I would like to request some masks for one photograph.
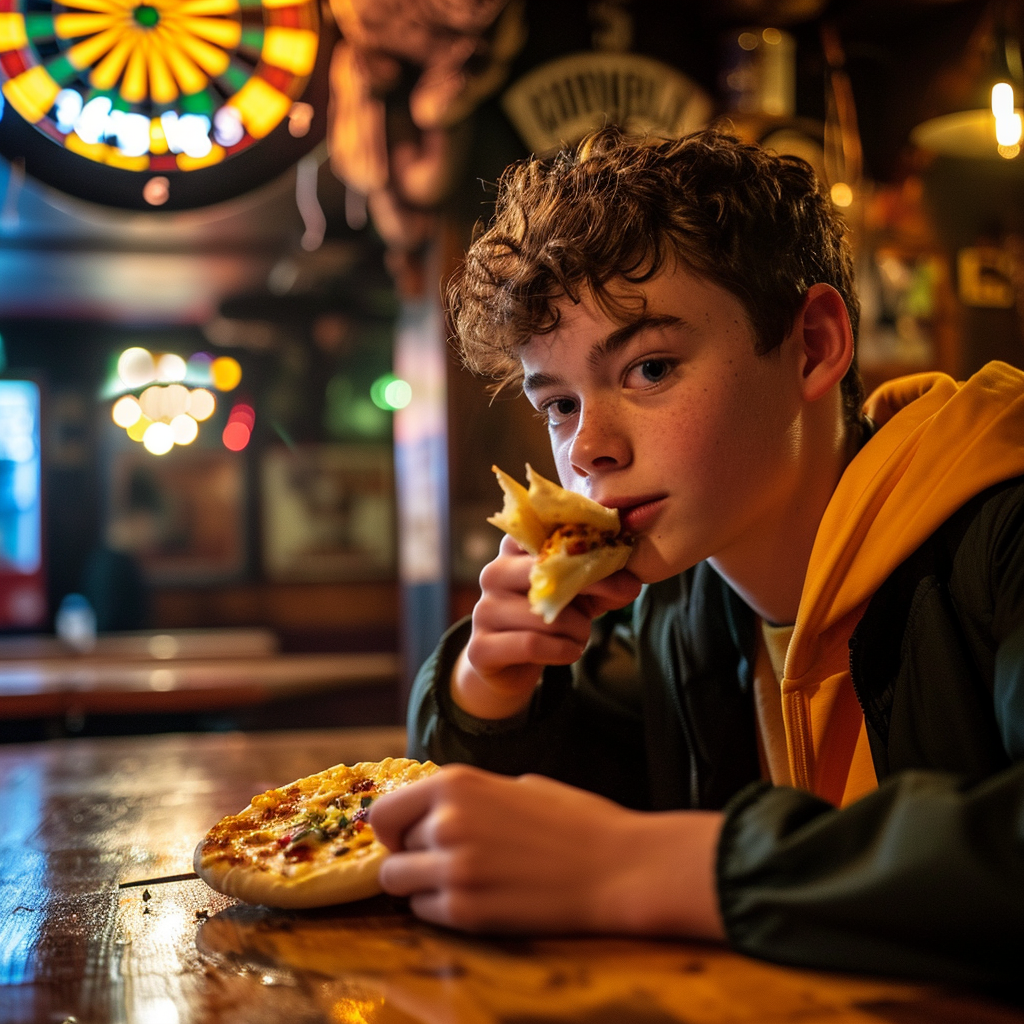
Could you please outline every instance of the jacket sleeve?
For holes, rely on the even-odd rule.
[[[630,807],[647,806],[646,764],[639,699],[635,694],[636,679],[612,669],[621,662],[616,648],[623,638],[615,616],[596,627],[594,640],[582,659],[572,667],[547,667],[526,711],[512,718],[492,721],[475,718],[458,707],[450,696],[449,680],[459,653],[468,641],[471,627],[468,618],[452,626],[420,671],[411,692],[407,718],[409,756],[442,763],[462,762],[507,775],[535,772],[601,794]]]
[[[1001,515],[975,558],[989,608],[988,627],[994,650],[991,699],[1007,765],[979,779],[946,771],[910,769],[893,774],[873,793],[841,810],[798,790],[755,784],[740,792],[727,807],[718,860],[719,899],[729,939],[738,950],[766,959],[798,965],[906,976],[994,987],[1019,998],[1024,992],[1024,735],[1024,531],[1019,510],[1012,515]]]
[[[719,899],[729,941],[739,951],[779,963],[999,987],[1019,986],[1024,945],[1024,765],[1019,764],[982,783],[966,789],[952,777],[926,772],[903,772],[882,784],[877,791],[842,811],[800,790],[756,784],[739,794],[727,809],[718,858]]]

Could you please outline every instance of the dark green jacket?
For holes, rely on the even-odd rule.
[[[865,716],[879,788],[842,811],[806,792],[760,782],[751,678],[756,624],[752,612],[707,564],[643,590],[628,624],[608,615],[597,625],[595,641],[574,669],[548,669],[527,712],[514,719],[488,723],[464,714],[450,700],[446,680],[469,633],[468,622],[454,626],[416,680],[409,711],[410,755],[443,762],[462,761],[507,774],[538,771],[642,809],[725,808],[726,820],[718,852],[719,899],[730,943],[744,953],[788,964],[1020,989],[1024,975],[1024,477],[985,491],[958,511],[876,591],[850,642],[852,679]]]

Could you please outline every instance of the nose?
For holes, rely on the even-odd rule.
[[[585,478],[624,467],[630,462],[630,448],[626,433],[610,414],[610,410],[592,406],[583,411],[569,446],[568,459],[571,470],[579,476]]]

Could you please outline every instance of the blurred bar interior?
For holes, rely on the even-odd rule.
[[[178,2],[103,5],[83,0],[0,0],[0,741],[114,733],[400,723],[410,677],[445,627],[473,606],[478,572],[496,550],[499,534],[484,521],[500,504],[490,464],[553,471],[543,428],[522,401],[492,401],[449,353],[440,295],[506,165],[530,152],[547,153],[605,122],[672,136],[726,115],[738,134],[814,163],[852,227],[863,310],[859,360],[869,386],[901,373],[939,369],[961,378],[992,358],[1024,366],[1024,156],[1020,156],[1023,91],[1020,5],[969,0],[632,0],[467,0],[444,4],[420,0],[227,0],[188,14]]]

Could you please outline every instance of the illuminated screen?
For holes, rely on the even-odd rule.
[[[40,456],[40,397],[37,385],[29,381],[0,380],[0,626],[33,626],[40,623],[45,614],[42,547],[41,461]]]

